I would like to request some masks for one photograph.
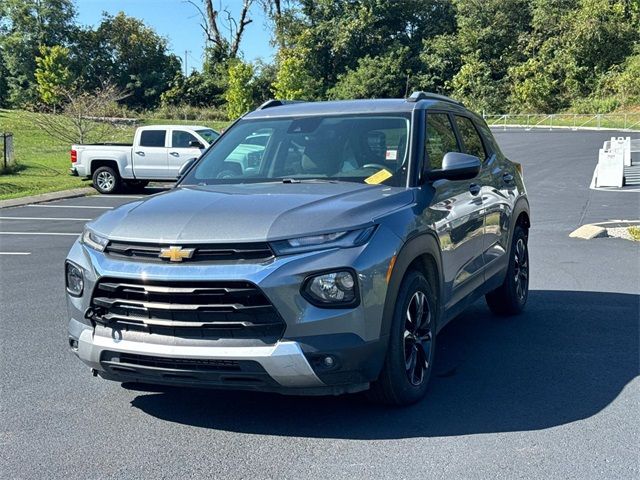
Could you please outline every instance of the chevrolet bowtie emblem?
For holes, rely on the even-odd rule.
[[[172,262],[180,262],[184,259],[191,258],[193,254],[195,249],[191,248],[183,248],[179,246],[171,246],[167,248],[162,248],[160,251],[159,257],[168,259]]]

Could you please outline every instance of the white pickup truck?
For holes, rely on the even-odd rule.
[[[202,126],[168,125],[157,125],[136,128],[133,144],[112,144],[71,145],[71,174],[85,178],[92,178],[94,188],[104,194],[115,193],[125,185],[134,188],[143,188],[151,181],[175,181],[181,166],[191,159],[199,157],[204,149],[208,147],[220,135],[214,129]]]

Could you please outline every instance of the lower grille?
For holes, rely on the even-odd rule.
[[[101,359],[102,363],[108,363],[113,366],[131,366],[184,371],[201,371],[205,372],[210,371],[241,371],[240,361],[228,360],[192,359],[157,357],[126,353],[116,353],[104,352]]]
[[[262,388],[266,386],[277,387],[277,382],[270,377],[258,362],[250,360],[191,359],[159,357],[119,352],[103,351],[100,358],[100,363],[104,371],[101,375],[120,381],[147,382],[151,383],[207,386],[215,387],[249,389]]]
[[[282,337],[286,325],[275,308],[261,291],[253,284],[241,281],[221,282],[146,282],[106,278],[100,280],[95,287],[92,298],[93,320],[115,329],[147,332],[153,334],[187,338],[259,339],[266,343],[274,343]]]

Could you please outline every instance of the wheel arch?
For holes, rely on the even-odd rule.
[[[396,256],[388,283],[385,299],[381,329],[381,337],[388,338],[393,318],[396,300],[403,280],[408,272],[415,270],[421,271],[433,287],[436,297],[435,301],[438,309],[436,321],[441,318],[443,301],[443,279],[441,254],[438,242],[434,233],[428,232],[413,238],[406,242]]]
[[[113,168],[118,175],[120,175],[119,166],[118,161],[111,159],[95,159],[91,161],[90,168],[90,174],[92,177],[97,169],[104,166]]]
[[[525,196],[521,196],[516,202],[512,213],[512,217],[515,221],[510,222],[509,240],[508,249],[509,247],[508,256],[510,258],[513,237],[516,226],[524,226],[528,232],[531,226],[530,209],[528,200]]]

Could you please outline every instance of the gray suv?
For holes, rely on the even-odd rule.
[[[437,332],[466,307],[483,295],[492,311],[501,314],[518,314],[527,302],[529,269],[527,243],[530,215],[520,165],[505,159],[485,122],[453,99],[418,91],[406,99],[311,102],[270,101],[239,119],[197,160],[185,165],[175,189],[118,207],[90,223],[70,251],[65,265],[70,349],[100,377],[123,382],[269,391],[292,394],[339,394],[367,390],[372,398],[389,404],[409,404],[423,397],[433,367]]]

